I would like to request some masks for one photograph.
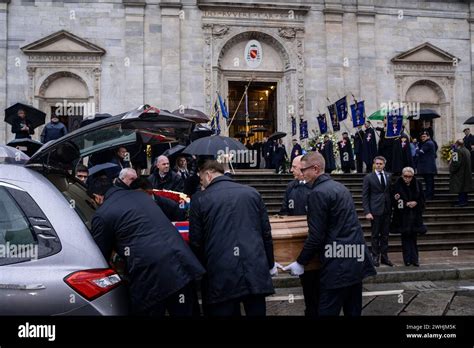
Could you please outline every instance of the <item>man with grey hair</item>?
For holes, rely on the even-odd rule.
[[[114,184],[117,186],[127,189],[130,188],[131,184],[138,178],[137,174],[135,170],[131,168],[125,168],[120,171],[119,175]]]
[[[162,155],[157,158],[155,163],[156,169],[154,173],[150,175],[148,179],[153,185],[153,189],[163,190],[170,190],[179,192],[183,192],[184,187],[184,183],[180,175],[170,169],[170,164],[169,160],[166,156]]]
[[[321,263],[320,278],[320,292],[318,312],[320,316],[338,316],[343,307],[345,316],[360,316],[362,309],[362,280],[366,277],[376,274],[366,247],[362,230],[350,191],[342,184],[333,180],[329,175],[324,173],[325,167],[325,161],[322,155],[316,152],[311,152],[303,156],[301,170],[306,181],[311,188],[311,192],[308,197],[308,212],[307,217],[309,231],[302,250],[297,260],[283,269],[291,272],[292,275],[300,275],[304,273],[304,266],[309,264],[312,259],[319,255]],[[341,256],[340,250],[359,250],[360,254],[345,252]]]

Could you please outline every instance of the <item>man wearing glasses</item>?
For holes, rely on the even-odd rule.
[[[283,269],[294,275],[300,275],[304,273],[304,267],[319,253],[322,265],[320,276],[320,294],[318,314],[322,316],[338,316],[342,308],[345,316],[360,316],[362,309],[362,281],[365,277],[375,275],[376,273],[366,246],[362,230],[350,191],[343,185],[331,179],[329,175],[324,173],[325,163],[323,156],[315,152],[311,152],[303,156],[301,170],[305,179],[312,189],[308,197],[308,212],[307,216],[309,231],[302,250],[297,260]]]

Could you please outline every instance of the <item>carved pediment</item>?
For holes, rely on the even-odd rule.
[[[28,55],[37,54],[71,54],[92,55],[101,56],[107,52],[100,47],[88,41],[66,31],[62,30],[36,41],[21,48],[24,53]]]
[[[397,55],[391,60],[393,63],[422,64],[448,64],[453,65],[454,62],[459,63],[460,59],[441,49],[427,42],[418,46],[407,51]]]

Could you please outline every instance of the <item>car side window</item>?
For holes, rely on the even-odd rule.
[[[60,251],[61,247],[59,240],[53,228],[41,210],[28,193],[19,189],[12,187],[0,184],[0,225],[0,265],[10,264],[34,260],[55,254]]]

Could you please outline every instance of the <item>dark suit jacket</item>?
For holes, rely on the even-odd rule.
[[[389,214],[391,211],[391,199],[390,194],[391,174],[384,171],[386,182],[385,190],[383,190],[377,174],[373,172],[364,176],[362,193],[364,214],[370,213],[373,215],[378,215]]]

